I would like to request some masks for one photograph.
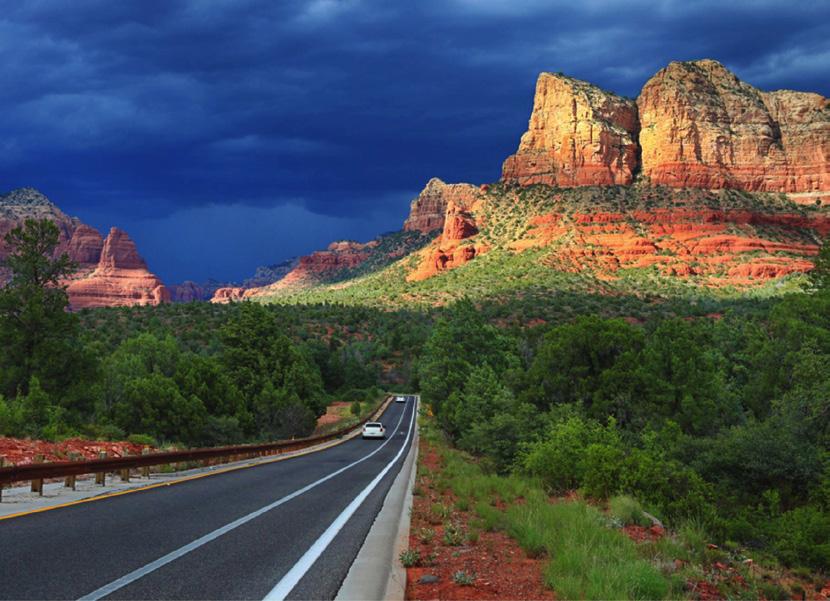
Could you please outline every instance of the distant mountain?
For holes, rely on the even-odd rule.
[[[209,279],[204,282],[196,282],[188,280],[179,284],[170,286],[174,302],[208,301],[216,297],[217,301],[235,300],[243,294],[245,289],[266,286],[278,281],[297,266],[299,258],[293,257],[282,262],[270,265],[257,267],[253,276],[244,280],[241,284],[234,282],[224,282],[213,279]]]
[[[0,195],[0,265],[6,259],[10,250],[2,239],[12,229],[24,223],[26,219],[50,219],[58,226],[60,237],[56,255],[66,252],[80,267],[66,283],[71,307],[77,309],[91,307],[157,304],[170,301],[170,293],[158,277],[151,273],[128,233],[113,227],[105,239],[99,232],[76,218],[67,216],[45,196],[33,188],[22,188]],[[7,268],[0,266],[0,282],[6,283],[11,275]]]
[[[741,81],[716,60],[671,63],[649,80],[636,101],[618,96],[562,74],[543,73],[538,78],[530,122],[515,154],[505,159],[501,181],[486,185],[448,184],[433,178],[414,201],[402,231],[365,243],[339,242],[301,259],[295,268],[274,284],[234,292],[225,297],[296,302],[321,301],[380,304],[443,303],[463,295],[477,297],[545,294],[568,289],[614,294],[742,294],[752,289],[775,294],[812,267],[812,259],[830,228],[830,102],[818,94],[788,91],[763,92]]]

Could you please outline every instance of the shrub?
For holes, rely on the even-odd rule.
[[[461,586],[471,586],[475,581],[475,576],[466,572],[462,570],[460,570],[453,573],[453,582]]]
[[[451,522],[445,522],[444,527],[443,540],[446,545],[451,546],[460,546],[463,542],[464,538],[464,534],[463,530],[459,524]]]
[[[426,544],[430,543],[434,538],[435,534],[435,530],[431,528],[422,528],[417,531],[417,535],[420,541]]]
[[[127,441],[133,444],[154,447],[160,446],[154,437],[144,434],[133,434],[127,437]]]
[[[774,524],[774,539],[773,546],[776,554],[787,566],[807,566],[819,570],[827,570],[830,566],[830,516],[811,506],[806,506],[792,510],[781,515]]]
[[[421,558],[419,550],[408,549],[400,553],[399,558],[403,566],[407,568],[411,567],[415,567],[421,564]]]

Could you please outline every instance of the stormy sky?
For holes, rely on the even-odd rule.
[[[400,226],[411,200],[430,177],[478,183],[497,180],[502,160],[515,149],[529,116],[535,79],[539,71],[561,71],[627,96],[635,96],[645,80],[671,60],[717,58],[748,82],[764,89],[788,88],[830,94],[830,1],[711,1],[385,0],[188,0],[71,0],[0,0],[0,192],[27,185],[40,189],[67,212],[104,231],[114,224],[129,231],[153,270],[170,284],[186,279],[241,280],[258,266],[309,252],[339,238],[366,240]]]

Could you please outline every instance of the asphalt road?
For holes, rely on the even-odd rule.
[[[359,437],[328,449],[300,457],[111,498],[0,521],[0,599],[262,599],[266,598],[311,599],[334,598],[405,458],[415,424],[415,401],[409,400],[405,404],[392,402],[381,419],[389,432],[386,440],[363,440]],[[331,524],[348,518],[339,531]],[[375,481],[375,488],[366,496],[366,488]]]

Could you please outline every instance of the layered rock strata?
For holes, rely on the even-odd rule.
[[[541,184],[561,186],[604,185],[626,185],[631,183],[638,165],[637,135],[639,130],[637,107],[634,101],[606,92],[591,84],[558,74],[542,73],[538,78],[528,130],[522,137],[517,152],[504,162],[502,180],[520,185]]]
[[[830,106],[827,99],[817,94],[789,91],[763,92],[742,81],[717,61],[703,60],[690,62],[674,62],[660,71],[646,83],[637,101],[641,125],[642,171],[653,183],[675,187],[732,188],[755,191],[821,195],[830,192]]]
[[[170,293],[161,280],[149,271],[146,264],[139,254],[134,243],[127,233],[113,226],[104,242],[97,267],[88,276],[70,281],[67,288],[71,307],[75,309],[112,306],[155,305],[172,300]]]

